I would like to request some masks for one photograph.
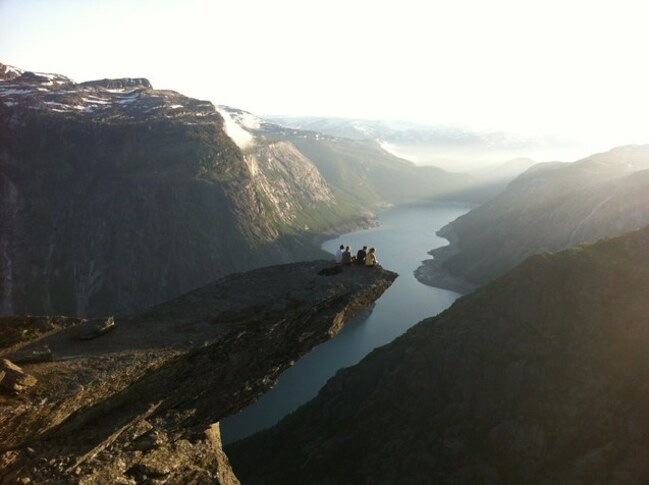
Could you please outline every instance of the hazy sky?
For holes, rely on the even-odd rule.
[[[649,142],[645,117],[649,110],[649,65],[646,51],[649,41],[646,8],[641,1],[501,0],[388,1],[342,0],[313,1],[269,0],[0,0],[0,61],[29,70],[63,73],[77,81],[111,77],[148,77],[156,88],[172,88],[182,93],[263,114],[318,115],[407,120],[542,134],[559,133],[612,144]]]

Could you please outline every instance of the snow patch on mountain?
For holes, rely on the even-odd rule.
[[[111,102],[107,100],[93,96],[89,96],[87,97],[83,97],[82,100],[87,103],[93,104],[104,105],[111,105]]]
[[[143,117],[184,119],[187,124],[195,123],[199,124],[220,121],[212,104],[186,97],[174,91],[155,91],[146,79],[107,79],[77,84],[63,75],[22,71],[19,77],[15,77],[16,72],[0,62],[0,105],[3,109],[22,110],[42,110],[69,115],[81,113],[94,119],[105,121],[131,119],[142,119]]]
[[[20,69],[12,66],[6,65],[6,72],[9,73],[14,74],[18,76],[19,76],[24,72]]]
[[[22,89],[6,88],[0,87],[0,94],[8,96],[15,95],[19,95],[32,93],[34,91],[30,89]]]

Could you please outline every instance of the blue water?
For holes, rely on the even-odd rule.
[[[273,425],[283,417],[314,397],[326,382],[337,370],[357,363],[372,350],[391,341],[420,320],[440,313],[459,297],[457,293],[420,284],[414,277],[413,273],[423,260],[431,258],[426,254],[430,249],[445,245],[447,241],[435,235],[436,231],[449,222],[469,211],[468,207],[436,205],[391,208],[379,215],[380,227],[347,234],[325,242],[321,248],[333,254],[340,244],[351,245],[353,254],[364,245],[376,247],[378,260],[383,267],[399,274],[397,280],[376,302],[369,316],[364,314],[349,322],[337,337],[317,347],[281,375],[276,387],[267,393],[256,403],[237,414],[221,421],[222,440],[227,443],[243,438]]]

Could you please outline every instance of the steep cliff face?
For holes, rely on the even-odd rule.
[[[354,367],[340,371],[322,390],[317,398],[283,420],[278,426],[226,449],[237,474],[244,483],[406,483],[581,484],[604,483],[640,484],[649,482],[649,384],[649,299],[649,228],[614,239],[531,258],[506,275],[457,301],[448,311],[420,323],[387,346],[378,349]]]
[[[270,203],[275,207],[278,218],[277,223],[289,231],[295,227],[306,231],[327,232],[334,226],[339,230],[370,225],[374,218],[372,212],[362,204],[351,206],[335,196],[336,186],[329,183],[318,169],[314,162],[302,153],[290,139],[275,126],[247,112],[229,107],[219,106],[218,111],[225,119],[225,130],[241,149],[255,184]]]
[[[477,187],[483,182],[467,174],[451,173],[434,166],[418,166],[385,150],[381,144],[372,139],[353,139],[286,127],[256,117],[242,110],[221,106],[220,111],[224,116],[231,118],[232,134],[245,147],[266,142],[273,143],[277,142],[294,147],[303,158],[311,161],[331,188],[338,201],[344,204],[347,213],[363,214],[363,209],[379,207],[387,205],[437,200],[468,201],[483,200],[484,189]]]
[[[467,285],[452,279],[457,276],[471,287],[482,284],[509,270],[529,256],[541,251],[555,251],[577,244],[617,235],[649,224],[649,145],[620,147],[573,163],[547,163],[534,166],[510,184],[505,192],[446,226],[438,233],[450,240],[450,245],[430,252],[435,257],[418,270],[418,278],[424,282],[463,290]]]
[[[258,153],[244,155],[224,130],[224,121],[211,103],[185,97],[173,91],[154,90],[146,79],[102,80],[76,84],[64,76],[25,72],[4,67],[0,90],[0,216],[3,222],[0,237],[0,314],[29,313],[92,315],[131,311],[165,300],[206,283],[221,275],[270,264],[320,257],[322,253],[309,244],[314,231],[330,231],[354,218],[338,208],[327,186],[303,158],[282,155],[260,172],[253,168],[267,163],[267,152],[291,152],[283,146],[268,146]],[[318,213],[327,213],[328,218],[317,218]]]
[[[221,448],[218,421],[255,401],[272,386],[281,372],[316,345],[337,335],[348,318],[372,304],[390,285],[397,275],[383,269],[354,267],[328,277],[319,274],[333,264],[327,260],[270,267],[230,276],[134,316],[92,321],[61,317],[0,317],[0,483],[82,483],[87,484],[134,483],[238,483]]]

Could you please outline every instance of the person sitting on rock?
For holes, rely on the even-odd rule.
[[[370,248],[365,259],[365,266],[373,267],[378,265],[378,260],[376,256],[376,250],[373,246],[372,248]]]
[[[367,246],[363,246],[363,248],[358,250],[356,257],[356,262],[359,264],[365,264],[365,260],[367,253]]]
[[[335,256],[335,260],[337,264],[342,264],[342,256],[344,249],[344,245],[340,245],[339,249],[336,251]]]
[[[342,254],[342,256],[341,260],[343,265],[346,266],[350,266],[352,262],[351,246],[347,246]]]

